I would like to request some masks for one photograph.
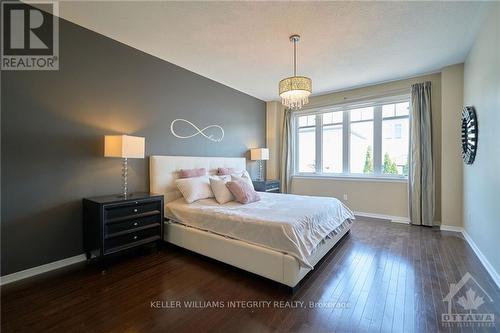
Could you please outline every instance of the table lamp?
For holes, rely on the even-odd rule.
[[[265,160],[269,160],[269,149],[265,148],[254,148],[250,150],[251,160],[258,161],[259,171],[258,176],[258,180],[263,180],[262,173],[263,164],[262,161]]]
[[[104,135],[105,142],[104,157],[118,157],[123,159],[122,166],[122,196],[125,198],[130,195],[128,192],[128,158],[144,158],[145,148],[145,138],[125,135]]]

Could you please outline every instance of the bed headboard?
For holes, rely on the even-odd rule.
[[[218,167],[234,168],[237,170],[246,170],[246,159],[242,157],[237,158],[217,157],[203,157],[181,156],[157,156],[150,156],[150,192],[164,195],[165,204],[182,196],[181,195],[175,184],[180,169],[206,168],[210,174],[215,174]]]

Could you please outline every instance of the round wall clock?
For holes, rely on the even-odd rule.
[[[477,150],[478,138],[478,129],[477,118],[476,113],[474,107],[470,106],[465,106],[462,112],[461,134],[462,148],[462,156],[465,164],[473,164],[476,154]]]

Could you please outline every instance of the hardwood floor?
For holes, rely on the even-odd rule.
[[[2,332],[206,332],[437,332],[490,332],[500,328],[500,292],[471,249],[458,233],[444,232],[435,229],[383,222],[356,220],[351,232],[308,277],[295,295],[273,282],[175,247],[168,247],[160,252],[130,255],[120,258],[102,275],[97,265],[75,267],[3,287],[1,296]],[[447,306],[442,300],[449,291],[449,284],[458,282],[467,271],[493,300],[491,302],[471,280],[463,290],[470,288],[485,301],[474,313],[490,313],[495,315],[495,327],[442,327],[441,314],[447,312]],[[451,312],[464,312],[456,300]]]

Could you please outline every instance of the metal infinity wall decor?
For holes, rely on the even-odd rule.
[[[201,135],[207,139],[214,142],[221,142],[224,137],[224,131],[222,127],[218,125],[211,125],[204,128],[200,129],[190,121],[183,119],[176,119],[172,121],[170,128],[173,135],[178,138],[185,139],[194,137],[198,135]],[[191,126],[194,130],[193,134],[187,135],[179,135],[175,133],[174,126],[177,122],[182,122],[186,123]],[[215,136],[212,134],[206,135],[206,131],[213,128],[220,131],[220,136]]]

